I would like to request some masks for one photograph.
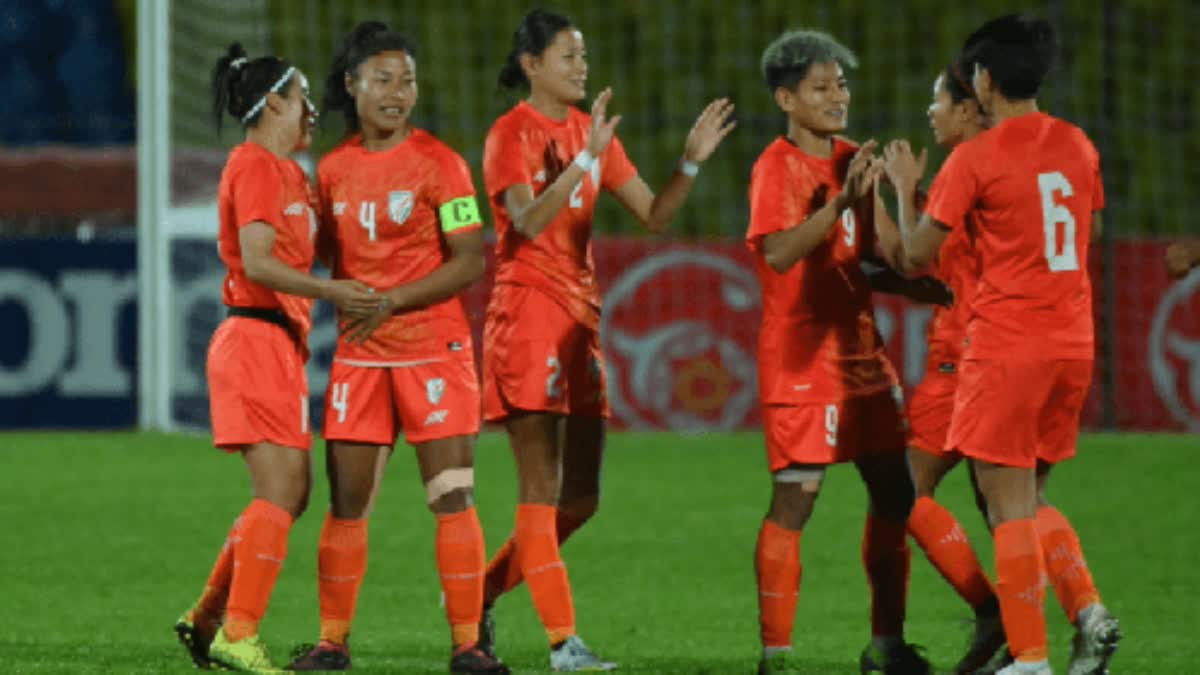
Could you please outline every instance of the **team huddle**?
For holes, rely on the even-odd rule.
[[[222,291],[229,315],[212,337],[207,366],[214,445],[245,459],[254,497],[233,525],[200,597],[174,627],[197,667],[276,672],[258,629],[287,550],[290,527],[306,508],[312,482],[306,358],[313,300],[329,300],[337,307],[339,337],[326,391],[323,432],[331,499],[318,544],[319,640],[296,651],[288,670],[348,670],[356,599],[367,569],[368,519],[398,433],[414,446],[429,508],[436,520],[435,549],[450,635],[450,673],[504,673],[491,608],[524,581],[548,638],[550,667],[556,671],[613,670],[577,635],[570,583],[559,547],[597,511],[608,404],[591,236],[594,206],[605,189],[650,231],[663,231],[684,202],[705,162],[735,126],[731,101],[715,99],[697,116],[672,175],[656,193],[641,177],[616,134],[621,116],[608,117],[611,89],[602,90],[585,115],[587,64],[583,34],[567,17],[537,9],[523,17],[497,82],[529,95],[494,122],[485,142],[483,173],[496,231],[496,277],[484,324],[481,369],[460,295],[484,274],[483,225],[468,165],[458,153],[409,121],[418,99],[416,48],[380,22],[363,22],[345,37],[326,78],[322,112],[342,114],[346,137],[318,163],[316,188],[291,155],[308,147],[317,115],[304,73],[277,56],[250,57],[235,43],[213,69],[214,116],[237,118],[246,137],[229,155],[219,186],[219,251],[228,270]],[[789,672],[804,663],[791,647],[801,576],[800,539],[830,464],[854,462],[869,495],[861,552],[871,591],[871,638],[860,659],[862,673],[931,673],[931,664],[904,636],[911,536],[977,616],[968,649],[954,668],[957,673],[1050,673],[1042,596],[1048,579],[1076,630],[1069,673],[1104,673],[1121,637],[1117,621],[1102,604],[1069,521],[1045,499],[1051,467],[1073,456],[1094,353],[1087,251],[1104,202],[1098,153],[1081,129],[1037,110],[1036,94],[1050,66],[1054,37],[1045,22],[1013,14],[982,25],[935,81],[929,117],[937,143],[952,150],[926,193],[920,189],[927,158],[904,141],[854,143],[845,137],[850,97],[844,71],[857,66],[855,54],[824,32],[794,31],[778,37],[761,55],[764,81],[787,120],[787,132],[764,149],[751,174],[749,244],[764,297],[759,343],[759,386],[773,495],[755,549],[763,673]],[[513,532],[489,563],[473,498],[473,448],[482,420],[505,427],[518,469],[519,497]],[[872,292],[892,292],[939,305],[930,329],[927,373],[907,409],[873,317]],[[989,580],[956,518],[933,499],[938,482],[966,458],[980,507],[995,537],[996,580]],[[310,273],[318,259],[333,271],[329,280]]]

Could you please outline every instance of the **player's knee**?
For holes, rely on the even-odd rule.
[[[331,506],[334,517],[341,519],[357,519],[365,517],[366,513],[370,506],[374,486],[366,484],[340,484],[332,487]]]
[[[823,481],[825,472],[823,468],[806,468],[790,467],[776,472],[773,476],[773,496],[768,518],[787,529],[798,530],[802,529],[810,518]]]
[[[431,511],[436,514],[444,515],[462,512],[473,506],[473,468],[467,467],[460,467],[441,471],[425,484],[427,503]]]

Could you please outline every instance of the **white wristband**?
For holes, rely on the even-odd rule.
[[[679,164],[679,171],[684,175],[690,177],[694,177],[699,174],[700,166],[698,163],[689,161],[682,157]]]
[[[573,161],[573,163],[587,173],[591,171],[596,160],[585,148],[577,155]]]

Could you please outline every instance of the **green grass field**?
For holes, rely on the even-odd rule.
[[[240,461],[211,449],[205,437],[126,433],[0,433],[3,601],[0,605],[0,672],[171,672],[191,668],[170,629],[174,619],[194,600],[232,520],[248,500],[248,481]],[[686,435],[626,433],[611,436],[600,514],[563,549],[575,594],[580,633],[600,654],[619,661],[624,672],[752,673],[758,654],[752,549],[769,490],[760,434]],[[1075,523],[1106,603],[1121,618],[1126,638],[1114,663],[1115,673],[1186,673],[1200,670],[1194,608],[1200,595],[1200,477],[1195,436],[1092,435],[1084,439],[1079,458],[1058,471],[1051,497]],[[411,452],[404,447],[395,454],[372,524],[370,570],[362,591],[353,642],[356,668],[363,672],[445,672],[448,639],[432,553],[432,528]],[[869,632],[866,584],[858,555],[865,494],[851,468],[833,470],[802,543],[804,575],[794,641],[800,660],[810,673],[853,673]],[[317,628],[316,543],[327,497],[321,468],[310,510],[299,522],[262,631],[280,661],[297,642],[314,640]],[[965,642],[969,611],[915,551],[907,633],[941,668],[953,664]],[[514,468],[503,436],[484,434],[478,450],[477,499],[491,553],[510,532],[515,492]],[[548,670],[545,637],[523,587],[501,601],[497,609],[500,653],[517,673]],[[940,495],[966,526],[990,569],[991,543],[971,501],[965,473],[950,475]],[[1064,673],[1071,632],[1050,592],[1047,601],[1053,664]]]

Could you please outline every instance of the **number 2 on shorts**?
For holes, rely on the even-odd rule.
[[[552,399],[561,397],[561,390],[559,384],[561,373],[561,365],[557,357],[551,356],[547,360],[547,366],[551,369],[546,381],[546,393],[547,397]]]

